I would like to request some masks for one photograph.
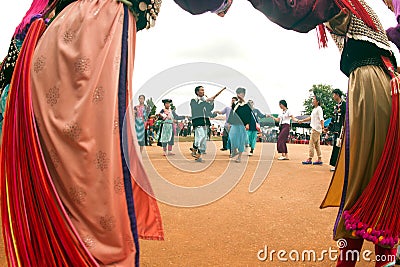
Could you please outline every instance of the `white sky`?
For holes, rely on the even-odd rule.
[[[149,30],[144,30],[138,33],[137,38],[134,78],[134,90],[139,88],[149,79],[160,72],[180,64],[195,62],[209,62],[225,65],[238,71],[249,78],[258,88],[262,93],[272,113],[279,113],[278,100],[286,99],[289,107],[293,113],[298,114],[303,110],[302,104],[313,84],[324,83],[347,92],[347,77],[340,72],[339,67],[340,54],[330,38],[327,49],[319,49],[315,30],[305,34],[285,30],[269,21],[263,14],[254,9],[247,0],[234,0],[232,7],[223,19],[213,14],[206,14],[194,16],[182,10],[171,0],[164,0],[155,27]],[[0,1],[0,58],[6,55],[10,40],[15,29],[32,2],[28,0]],[[381,0],[367,0],[379,16],[385,29],[396,24],[394,14],[389,11]],[[255,98],[255,105],[264,112],[268,112],[268,107],[258,106]],[[189,90],[187,98],[193,97],[193,90]],[[146,96],[152,96],[151,92],[146,92]],[[225,95],[224,99],[228,99],[231,95]],[[393,51],[397,50],[393,44]],[[400,60],[396,51],[396,57]],[[175,103],[176,107],[181,103]]]

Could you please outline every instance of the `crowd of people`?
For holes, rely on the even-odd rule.
[[[282,111],[276,118],[270,114],[265,114],[255,107],[253,100],[244,101],[246,89],[240,88],[236,89],[237,96],[233,96],[230,104],[221,110],[214,110],[213,99],[204,97],[204,87],[199,86],[195,88],[196,98],[191,99],[190,105],[192,114],[188,116],[179,116],[172,104],[172,99],[163,99],[164,108],[158,114],[150,114],[150,106],[145,106],[145,95],[140,95],[138,99],[139,104],[134,106],[136,135],[138,143],[142,150],[144,146],[151,146],[154,142],[161,146],[164,142],[164,155],[174,155],[172,148],[175,136],[184,137],[193,135],[196,140],[196,130],[198,135],[205,135],[205,141],[211,140],[211,136],[222,138],[222,151],[230,150],[230,156],[233,157],[245,151],[240,144],[238,148],[235,138],[232,152],[232,142],[229,134],[232,128],[234,138],[243,137],[242,133],[237,133],[238,129],[237,124],[244,125],[246,134],[244,142],[249,156],[253,155],[257,142],[277,142],[277,150],[280,155],[277,160],[289,160],[287,143],[293,143],[300,140],[309,145],[309,157],[301,163],[308,165],[323,165],[320,145],[333,145],[332,154],[330,159],[331,171],[335,170],[336,163],[344,132],[344,119],[346,112],[346,105],[343,92],[339,89],[333,89],[332,98],[335,102],[333,117],[327,128],[324,124],[325,120],[318,96],[314,96],[312,102],[313,110],[310,116],[299,120],[288,108],[287,100],[280,100],[278,104]],[[291,131],[293,121],[299,124],[310,122],[310,135],[306,132],[302,134]],[[275,130],[276,127],[261,127],[259,121],[263,118],[272,118],[280,130]],[[216,125],[211,120],[218,115],[226,116],[224,126]],[[313,162],[314,149],[317,153],[317,160]],[[205,127],[202,131],[198,131],[198,126]],[[166,143],[170,149],[166,153]],[[162,132],[164,128],[164,136]]]
[[[288,108],[287,100],[280,100],[278,104],[282,111],[276,118],[270,114],[265,114],[255,107],[254,101],[250,99],[246,102],[245,98],[246,88],[237,88],[236,95],[232,97],[230,105],[219,111],[214,109],[213,98],[206,98],[204,94],[204,86],[199,86],[194,89],[196,97],[190,101],[191,116],[179,116],[172,104],[172,99],[163,99],[164,108],[158,114],[150,114],[150,106],[144,105],[145,95],[140,95],[138,99],[139,104],[134,106],[136,135],[138,143],[142,150],[144,146],[150,146],[155,142],[164,148],[163,156],[174,155],[172,149],[175,137],[185,137],[193,135],[196,143],[196,136],[204,136],[205,141],[211,140],[211,136],[221,137],[222,141],[221,151],[229,150],[231,158],[238,156],[236,161],[240,162],[242,153],[248,148],[248,156],[252,156],[257,142],[276,142],[278,151],[281,155],[276,159],[281,160],[289,160],[287,144],[295,141],[302,140],[309,145],[309,157],[302,164],[323,165],[320,144],[333,145],[331,160],[330,158],[331,171],[334,171],[343,135],[346,106],[343,92],[337,88],[332,91],[332,98],[336,103],[334,108],[333,117],[328,127],[325,127],[323,112],[318,95],[313,97],[313,111],[309,117],[298,119]],[[311,132],[302,134],[291,131],[292,121],[301,124],[310,121]],[[261,127],[259,121],[263,118],[272,118],[280,130],[275,130],[276,127]],[[215,125],[212,121],[217,115],[225,115],[225,122],[223,126]],[[197,145],[193,145],[192,153],[198,162],[201,153],[196,154],[193,151],[199,151]],[[313,162],[314,149],[317,153],[317,160]],[[243,129],[237,125],[244,125],[246,135],[243,135]],[[204,141],[199,142],[204,146]],[[243,149],[241,143],[245,144]],[[198,130],[200,125],[202,130]],[[166,150],[168,142],[168,151]]]
[[[174,142],[175,136],[181,136],[185,137],[194,135],[194,141],[192,152],[197,161],[201,161],[201,154],[205,152],[206,148],[206,141],[211,140],[211,136],[222,136],[222,151],[231,150],[230,157],[240,156],[235,161],[240,162],[242,153],[249,147],[249,157],[254,153],[255,146],[257,141],[262,132],[259,123],[259,119],[267,116],[254,108],[254,104],[252,100],[246,101],[244,99],[246,89],[240,88],[236,89],[237,96],[234,96],[230,105],[226,107],[221,111],[214,110],[214,98],[206,98],[204,94],[204,86],[199,86],[194,89],[196,97],[192,99],[190,103],[191,111],[191,116],[181,116],[176,113],[175,109],[171,107],[173,99],[163,99],[164,108],[158,114],[150,114],[150,107],[144,104],[145,98],[144,94],[138,97],[139,104],[133,107],[135,118],[135,126],[137,141],[142,151],[144,146],[151,146],[154,142],[163,147],[163,156],[173,156],[174,154],[172,150]],[[212,124],[210,119],[215,117],[219,114],[225,115],[226,119],[224,127],[218,125]],[[239,126],[245,126],[244,130]]]

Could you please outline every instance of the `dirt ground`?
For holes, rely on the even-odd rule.
[[[229,170],[233,171],[232,179],[241,173],[234,168],[245,169],[241,179],[230,192],[216,201],[199,207],[183,208],[159,202],[165,231],[165,241],[140,241],[141,266],[287,266],[336,266],[326,253],[320,261],[323,250],[337,250],[337,244],[332,239],[332,230],[338,208],[318,209],[324,197],[332,175],[328,164],[332,146],[322,146],[323,166],[302,166],[301,161],[307,158],[308,145],[288,145],[290,160],[284,161],[273,160],[271,169],[262,185],[253,193],[249,193],[249,185],[256,170],[260,168],[268,168],[269,162],[260,156],[261,148],[272,150],[268,144],[257,143],[255,154],[251,157],[244,155],[248,160],[240,163],[231,163],[227,151],[220,151],[221,142],[213,142],[209,145],[215,153],[207,153],[205,163],[195,163],[188,153],[189,141],[176,144],[173,151],[178,155],[167,157],[161,156],[161,148],[154,146],[145,148],[149,156],[144,162],[153,166],[156,172],[170,182],[185,187],[201,187],[213,182]],[[272,250],[285,250],[288,254],[282,255],[287,261],[278,260],[277,251],[271,254]],[[317,260],[309,259],[305,250],[315,250]],[[5,255],[1,253],[0,266],[6,266]],[[374,266],[374,264],[362,261],[357,266]],[[373,251],[373,246],[368,243],[363,248]],[[299,253],[299,261],[291,260],[296,257],[295,250]],[[179,203],[180,198],[178,194],[174,199]],[[301,262],[302,254],[306,255],[305,260]],[[5,250],[1,241],[1,251]],[[265,258],[266,253],[269,257],[264,260],[259,258]],[[155,191],[163,189],[156,187]],[[275,154],[275,159],[279,156]]]
[[[326,254],[324,260],[318,261],[323,250],[337,249],[337,244],[332,239],[332,231],[338,208],[318,209],[324,197],[332,175],[328,162],[332,147],[322,145],[323,166],[302,165],[301,161],[307,158],[308,145],[288,145],[290,160],[284,161],[276,160],[279,155],[275,154],[271,170],[260,188],[253,193],[249,193],[249,184],[256,169],[260,158],[260,146],[268,144],[257,143],[256,154],[249,158],[246,170],[241,180],[233,190],[222,198],[210,204],[193,208],[183,208],[159,203],[165,230],[165,241],[141,241],[141,266],[314,266],[336,266]],[[217,148],[214,163],[205,170],[195,173],[185,173],[170,164],[160,154],[160,148],[152,147],[148,150],[152,161],[158,161],[157,170],[170,181],[185,186],[197,186],[211,182],[229,163],[228,153],[219,151],[221,143],[215,142]],[[279,261],[276,253],[264,261],[259,260],[257,255],[260,250],[265,250],[266,245],[270,255],[271,251],[285,250],[288,254],[292,250],[297,250],[301,256],[304,250],[315,250],[317,261],[291,261],[287,253],[284,257],[288,261]],[[174,150],[187,151],[189,143],[180,143],[180,150],[175,147]],[[374,250],[372,244],[365,244],[364,249]],[[363,261],[359,266],[374,266]],[[263,252],[260,257],[266,257]]]

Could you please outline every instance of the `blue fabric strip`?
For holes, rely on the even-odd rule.
[[[343,188],[342,194],[341,201],[337,217],[335,223],[333,233],[334,237],[336,234],[337,228],[340,220],[342,216],[346,198],[348,183],[349,174],[350,152],[350,123],[349,112],[350,106],[351,105],[347,105],[346,112],[346,116],[345,120],[346,126],[345,139],[346,137],[345,146],[345,172]],[[350,103],[349,98],[349,91],[348,89],[347,96],[347,103],[351,104]]]
[[[139,243],[135,210],[133,195],[132,184],[130,173],[127,163],[129,159],[125,159],[124,151],[128,151],[127,147],[126,147],[128,143],[127,138],[127,134],[123,134],[123,129],[126,107],[127,73],[128,42],[129,18],[128,8],[124,4],[124,17],[122,37],[121,58],[119,79],[118,102],[119,124],[119,132],[121,141],[120,145],[122,164],[124,183],[128,212],[130,220],[131,230],[134,238],[134,242],[136,250],[135,259],[135,266],[139,267]]]

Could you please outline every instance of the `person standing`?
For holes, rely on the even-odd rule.
[[[139,105],[138,105],[134,107],[135,123],[136,136],[137,136],[138,143],[140,147],[140,151],[143,152],[144,147],[146,144],[145,139],[147,135],[148,134],[145,134],[146,129],[145,128],[145,124],[147,120],[147,108],[145,104],[144,103],[145,99],[145,95],[140,95],[138,99],[139,99]]]
[[[188,121],[187,117],[184,121],[184,125],[183,132],[184,130],[183,135],[185,137],[187,137],[188,133]]]
[[[289,160],[288,156],[287,141],[289,136],[291,119],[297,122],[299,122],[299,120],[293,116],[293,115],[288,108],[286,100],[280,100],[279,102],[279,106],[282,110],[282,112],[277,119],[271,115],[267,116],[274,119],[274,121],[279,122],[279,127],[280,131],[278,136],[277,147],[278,153],[282,153],[278,160]]]
[[[172,150],[174,143],[174,131],[173,127],[174,119],[173,110],[172,112],[170,105],[171,107],[172,100],[170,99],[163,99],[162,101],[164,105],[164,108],[160,111],[159,116],[160,121],[161,119],[161,125],[159,135],[158,146],[161,146],[163,149],[163,156],[166,156],[171,155],[169,156],[175,155],[172,151]],[[168,150],[167,148],[168,145]]]
[[[320,100],[315,95],[312,102],[313,106],[313,110],[311,116],[304,119],[297,121],[300,123],[311,121],[310,125],[312,129],[311,130],[309,145],[309,158],[301,163],[304,164],[323,165],[322,159],[322,155],[320,147],[320,138],[324,125],[323,111],[320,105]],[[318,160],[314,162],[311,161],[314,156],[314,148],[317,153]]]
[[[229,116],[228,123],[231,125],[229,133],[229,137],[231,149],[231,153],[230,157],[233,158],[236,156],[235,162],[240,163],[242,154],[245,150],[245,146],[247,143],[247,136],[246,129],[248,131],[251,120],[251,109],[249,105],[245,101],[244,97],[247,89],[239,87],[236,90],[238,100],[232,105],[232,109]]]
[[[249,125],[249,129],[247,130],[248,142],[248,146],[250,147],[250,151],[248,155],[251,156],[253,155],[257,140],[257,136],[259,132],[261,132],[259,121],[259,118],[263,118],[267,115],[262,114],[259,110],[255,108],[253,100],[248,100],[248,104],[250,107],[252,111],[251,116],[251,120]]]
[[[191,136],[192,132],[192,124],[191,120],[188,120],[187,127],[187,135]]]
[[[232,106],[238,99],[235,95],[231,100],[231,105],[226,107],[220,111],[214,111],[214,113],[222,115],[225,115],[226,118],[222,135],[222,139],[223,145],[221,149],[221,151],[225,151],[229,149],[230,146],[228,145],[229,141],[229,134],[230,124],[228,123],[230,112],[231,114]]]
[[[148,133],[148,146],[152,146],[152,144],[154,141],[155,138],[154,129],[152,125],[150,128],[149,126]]]
[[[331,157],[330,159],[331,171],[335,171],[335,168],[343,139],[344,135],[344,126],[346,111],[346,102],[342,100],[343,92],[339,89],[333,89],[332,96],[336,103],[334,110],[334,114],[332,122],[329,124],[328,129],[333,135],[333,147]]]
[[[257,119],[258,120],[262,119],[263,118],[267,117],[267,115],[262,113],[259,109],[255,107],[254,102],[253,100],[248,100],[248,102],[250,106],[251,107],[253,112]]]
[[[196,97],[192,99],[190,103],[191,111],[192,124],[195,132],[194,135],[195,137],[192,149],[191,150],[196,162],[203,162],[202,156],[206,151],[208,129],[210,126],[210,116],[214,107],[214,99],[205,97],[204,86],[196,86],[195,91]]]

